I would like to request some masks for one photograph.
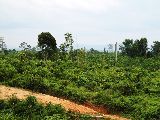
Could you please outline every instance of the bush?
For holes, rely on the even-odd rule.
[[[91,120],[92,118],[91,116],[76,114],[73,112],[69,112],[65,111],[65,109],[59,105],[54,105],[50,104],[50,103],[45,106],[42,106],[44,105],[38,103],[35,97],[31,96],[30,96],[25,100],[19,100],[15,97],[10,98],[8,101],[1,100],[0,102],[0,106],[3,106],[1,107],[0,108],[0,119],[11,120],[21,120],[19,119],[29,120],[33,119],[40,120],[60,120],[58,119],[65,120],[71,120],[69,119],[76,120]]]
[[[8,61],[4,60],[0,60],[0,80],[1,82],[11,80],[13,77],[17,72],[15,68],[13,68],[15,67],[10,64],[6,62]]]

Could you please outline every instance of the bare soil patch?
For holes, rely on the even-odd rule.
[[[87,114],[95,116],[97,116],[97,120],[99,116],[100,117],[109,118],[111,119],[116,120],[129,120],[125,118],[123,118],[117,115],[113,115],[107,114],[107,113],[104,109],[96,107],[90,104],[91,105],[81,105],[68,100],[63,99],[56,97],[51,96],[49,95],[38,93],[34,93],[34,92],[22,89],[10,87],[7,87],[3,85],[0,85],[0,99],[7,99],[14,95],[15,96],[19,99],[25,99],[29,96],[34,96],[36,97],[38,102],[45,104],[50,103],[55,104],[59,104],[65,108],[67,110],[69,110],[83,114]]]

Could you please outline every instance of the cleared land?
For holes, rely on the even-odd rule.
[[[66,110],[70,110],[76,112],[78,112],[82,114],[87,114],[95,116],[100,117],[108,118],[116,120],[127,120],[126,118],[122,118],[116,115],[112,115],[106,114],[107,113],[103,111],[105,110],[100,110],[102,109],[94,106],[88,105],[89,106],[85,105],[80,105],[71,101],[55,97],[39,93],[36,93],[22,89],[10,87],[7,87],[3,85],[0,85],[0,99],[7,99],[12,96],[14,95],[15,96],[19,99],[24,99],[28,97],[29,96],[35,96],[37,98],[38,102],[45,104],[50,103],[55,104],[59,104],[63,106]]]

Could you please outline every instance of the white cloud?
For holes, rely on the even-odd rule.
[[[37,40],[37,36],[40,32],[47,31],[51,32],[56,38],[58,43],[62,42],[64,38],[63,34],[66,32],[70,32],[78,38],[78,43],[88,45],[93,45],[104,44],[107,42],[114,42],[118,40],[122,40],[126,37],[130,36],[134,38],[141,36],[146,37],[152,36],[149,38],[155,40],[160,39],[159,35],[160,33],[160,27],[159,23],[160,19],[160,10],[159,6],[160,2],[159,0],[152,0],[154,1],[146,0],[133,0],[135,1],[127,0],[0,0],[0,35],[4,36],[9,46],[14,46],[22,41],[35,44]]]
[[[118,7],[120,4],[119,0],[29,0],[30,3],[36,5],[37,5],[43,8],[44,7],[51,9],[53,8],[57,8],[59,7],[64,9],[77,10],[81,10],[96,11],[101,11],[106,10],[112,7]]]
[[[116,0],[68,0],[66,3],[66,0],[57,0],[56,2],[59,6],[63,5],[62,6],[73,10],[76,9],[84,10],[93,11],[103,11],[108,9],[112,7],[117,7],[119,4],[120,3]]]

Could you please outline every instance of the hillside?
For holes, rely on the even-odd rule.
[[[160,89],[160,57],[158,56],[153,57],[149,58],[141,57],[134,57],[134,58],[120,54],[118,54],[118,60],[115,64],[114,54],[112,53],[93,51],[86,51],[82,50],[74,50],[73,53],[60,52],[56,53],[54,58],[46,59],[40,58],[37,56],[41,53],[30,51],[19,51],[0,56],[0,83],[4,85],[23,89],[58,97],[73,101],[80,104],[84,104],[89,103],[89,105],[101,106],[107,111],[113,114],[117,114],[122,116],[128,118],[135,120],[153,120],[151,119],[160,120],[160,95],[159,97]]]
[[[88,106],[77,104],[71,101],[52,96],[39,93],[35,93],[30,91],[25,90],[11,87],[7,87],[3,85],[0,85],[0,99],[7,99],[14,95],[15,96],[19,99],[25,99],[29,96],[35,96],[37,98],[38,102],[45,104],[50,103],[55,104],[59,104],[63,106],[66,110],[70,110],[74,112],[77,112],[81,114],[88,114],[94,116],[108,118],[115,120],[127,120],[127,119],[119,117],[120,116],[115,115],[111,115],[105,114],[101,112],[100,108],[92,106],[93,107],[89,106],[91,107]]]

